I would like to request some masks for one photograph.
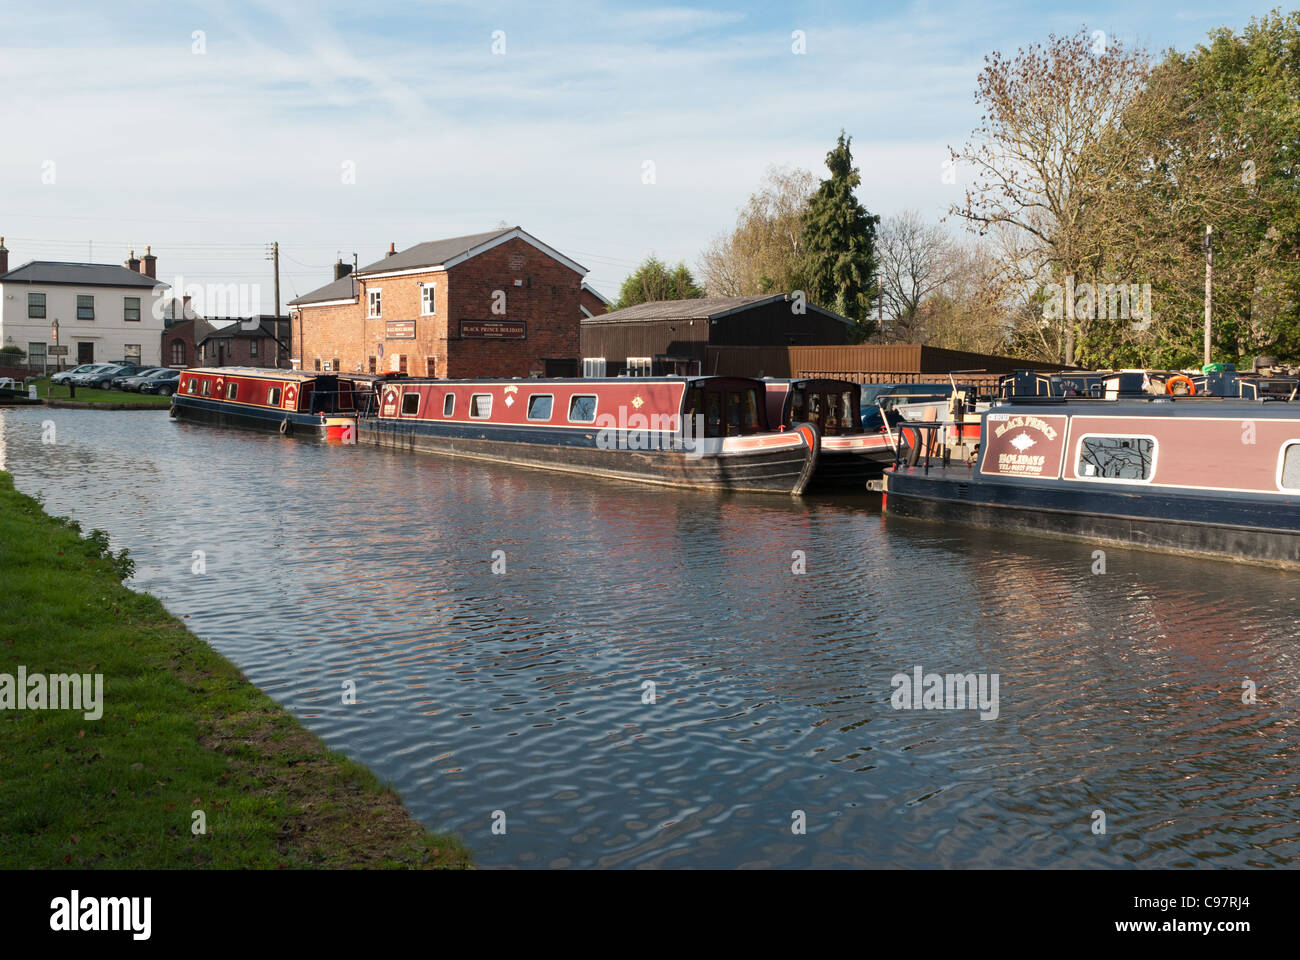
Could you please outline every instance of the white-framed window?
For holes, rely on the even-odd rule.
[[[653,364],[652,358],[646,357],[629,357],[626,362],[628,375],[635,377],[648,377],[652,375]]]
[[[257,338],[253,338],[249,340],[250,353],[250,357],[258,357],[258,344],[259,342]]]
[[[124,316],[124,321],[140,321],[141,298],[137,297],[124,297],[124,304],[123,308]]]
[[[401,416],[415,416],[418,414],[420,405],[420,395],[418,391],[407,391],[403,393],[402,399]]]
[[[94,312],[94,295],[77,295],[76,300],[76,317],[80,320],[93,320],[95,315]]]
[[[331,371],[331,361],[325,360],[323,363],[323,371]],[[322,363],[319,360],[318,363]]]
[[[597,399],[596,395],[573,395],[570,400],[568,420],[574,423],[592,423],[596,420]]]
[[[470,398],[470,404],[469,417],[476,419],[485,419],[490,418],[492,406],[492,396],[489,394],[472,394]]]
[[[455,400],[455,395],[449,392],[445,394],[443,406],[443,417],[450,417],[454,414]]]
[[[1156,437],[1145,435],[1113,435],[1085,434],[1079,438],[1076,450],[1076,476],[1082,480],[1117,483],[1149,483],[1154,475],[1157,447]]]
[[[435,314],[436,310],[436,284],[430,283],[422,284],[421,299],[421,314],[424,316],[431,316]]]
[[[1300,491],[1300,439],[1286,441],[1283,445],[1279,458],[1277,481],[1278,488],[1282,490]]]
[[[368,301],[368,314],[369,318],[377,318],[381,317],[382,302],[381,301],[381,289],[372,289],[367,291]]]
[[[238,391],[238,382],[230,382],[227,386],[227,399],[233,401],[237,399]]]
[[[527,419],[531,421],[550,421],[553,408],[553,394],[531,394],[528,400]]]
[[[583,378],[604,378],[606,375],[606,362],[604,357],[598,358],[583,358]]]
[[[28,295],[28,318],[46,318],[46,294],[29,292]]]
[[[269,406],[278,407],[281,405],[281,397],[282,395],[280,387],[270,387],[268,394],[268,398],[267,402]]]

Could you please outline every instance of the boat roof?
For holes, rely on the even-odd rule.
[[[1246,419],[1259,417],[1289,419],[1300,419],[1300,406],[1280,397],[1252,399],[1206,395],[1153,395],[1145,397],[1122,397],[1114,399],[1077,397],[1015,397],[994,399],[987,413],[1033,412],[1047,414],[1118,416],[1239,416]]]
[[[213,368],[196,367],[185,369],[182,373],[195,373],[211,375],[254,377],[266,379],[275,379],[290,382],[302,382],[314,380],[324,376],[337,376],[332,373],[319,373],[270,368],[224,366]]]

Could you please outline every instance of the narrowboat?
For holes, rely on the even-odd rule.
[[[236,367],[191,368],[181,372],[177,392],[172,396],[171,416],[176,419],[219,425],[275,431],[285,435],[355,442],[358,402],[368,391],[350,378],[331,374],[315,374],[289,370]]]
[[[817,426],[769,424],[761,379],[714,377],[651,377],[595,379],[434,380],[409,379],[378,384],[376,413],[359,418],[358,440],[381,446],[672,486],[801,495],[815,471],[820,448]]]
[[[784,425],[787,430],[802,422],[816,425],[821,439],[817,466],[808,491],[865,490],[870,481],[880,478],[885,467],[895,460],[894,437],[884,425],[870,431],[864,427],[860,404],[861,386],[851,381],[832,379],[764,379],[768,423]]]
[[[1300,407],[1285,401],[1167,395],[1105,399],[1018,397],[997,400],[983,415],[981,444],[969,462],[959,462],[936,443],[942,423],[911,426],[925,437],[885,473],[883,509],[889,515],[930,519],[1026,533],[1054,535],[1171,552],[1245,560],[1289,567],[1300,566]]]

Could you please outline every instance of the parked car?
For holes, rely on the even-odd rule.
[[[154,367],[145,367],[133,372],[125,372],[116,374],[110,382],[111,389],[120,390],[124,389],[124,383],[128,378],[144,376],[164,368]]]
[[[155,367],[146,369],[138,373],[120,378],[115,378],[114,383],[117,384],[117,388],[129,392],[140,392],[140,386],[147,379],[153,376],[167,372],[169,368],[163,367]]]
[[[172,396],[177,390],[181,371],[174,369],[168,369],[160,372],[141,381],[139,389],[140,393],[147,393],[165,396]]]
[[[92,363],[90,364],[84,364],[72,369],[58,372],[52,375],[50,379],[51,384],[56,385],[66,385],[74,375],[83,375],[109,365],[103,364]]]
[[[145,368],[140,365],[132,364],[112,364],[106,369],[78,377],[73,380],[79,386],[93,387],[106,390],[110,389],[114,378],[120,376],[130,376],[143,371]]]

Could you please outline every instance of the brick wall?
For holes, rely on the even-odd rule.
[[[544,358],[578,358],[581,275],[517,237],[446,270],[392,277],[358,277],[359,302],[319,307],[304,304],[293,326],[295,350],[304,370],[314,370],[316,362],[338,359],[343,370],[368,372],[372,356],[379,372],[392,371],[395,358],[405,357],[409,375],[459,378],[528,376],[542,371]],[[460,339],[460,320],[525,322],[526,339]],[[387,339],[389,322],[413,322],[416,336],[411,339]],[[422,284],[435,284],[435,315],[422,315]],[[368,318],[368,293],[380,290],[381,317]],[[495,291],[504,292],[504,312],[494,312]]]

